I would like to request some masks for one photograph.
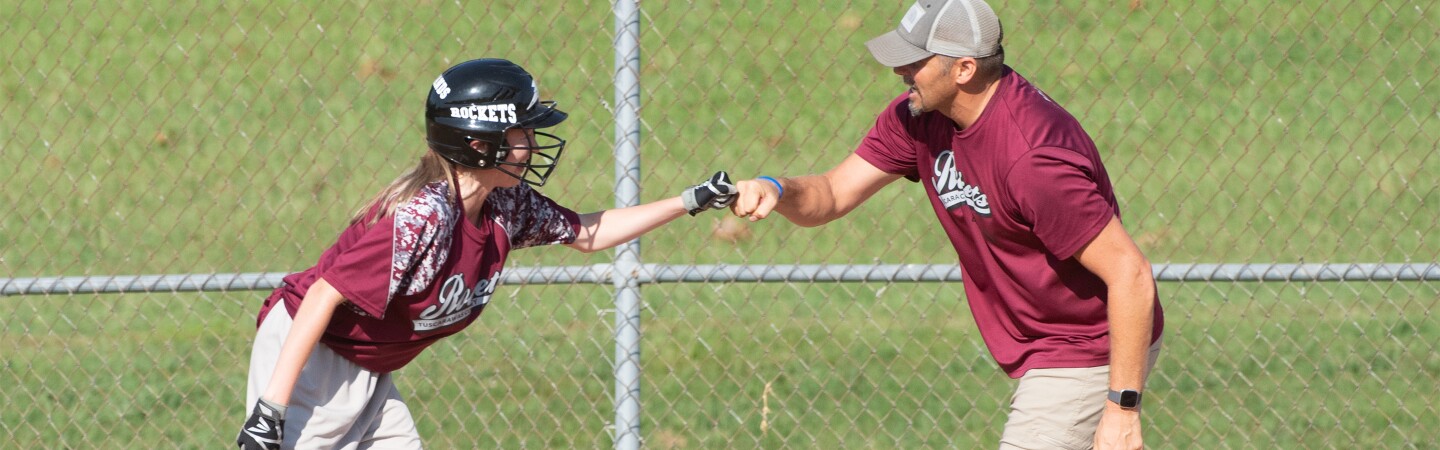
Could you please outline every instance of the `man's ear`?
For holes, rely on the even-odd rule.
[[[960,57],[955,60],[951,69],[951,73],[954,78],[953,81],[957,84],[964,85],[970,83],[976,76],[978,72],[978,62],[975,58],[969,57]]]

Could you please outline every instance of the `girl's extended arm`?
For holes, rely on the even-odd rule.
[[[675,219],[685,215],[687,211],[679,196],[637,206],[602,211],[580,215],[581,226],[575,241],[567,246],[586,253],[608,249],[636,238]]]
[[[705,210],[726,208],[734,197],[735,191],[734,186],[729,180],[728,174],[722,171],[714,174],[709,180],[687,188],[680,196],[636,206],[609,210],[579,215],[580,227],[575,241],[566,246],[587,253],[607,249],[632,240],[687,213],[693,215]]]

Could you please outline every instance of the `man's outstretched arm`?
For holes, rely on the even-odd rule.
[[[819,226],[844,216],[857,207],[885,186],[898,179],[900,175],[886,173],[854,153],[837,166],[824,174],[787,178],[783,177],[759,178],[741,181],[736,184],[739,194],[731,208],[733,213],[740,217],[755,221],[766,218],[772,211],[777,212],[795,224],[806,227]]]

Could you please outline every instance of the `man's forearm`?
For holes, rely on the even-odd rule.
[[[844,215],[846,211],[840,211],[837,207],[829,179],[823,175],[807,175],[798,177],[778,179],[785,191],[776,206],[774,210],[795,224],[804,227],[813,227],[823,225]]]
[[[1109,315],[1111,356],[1110,387],[1115,390],[1131,389],[1143,391],[1153,326],[1153,309],[1155,292],[1153,279],[1147,278],[1148,270],[1140,270],[1133,282],[1112,284],[1109,291],[1108,317]]]

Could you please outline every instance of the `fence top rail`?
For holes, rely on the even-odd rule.
[[[642,264],[634,267],[630,278],[617,277],[613,263],[586,266],[551,266],[510,268],[501,278],[505,284],[606,284],[632,280],[643,284],[705,282],[956,282],[962,279],[960,267],[951,264],[799,265],[674,265]],[[1440,281],[1440,263],[1198,264],[1156,264],[1152,267],[1156,281],[1169,282],[1281,282]],[[269,290],[279,286],[287,272],[254,273],[180,274],[162,275],[112,275],[16,278],[0,278],[0,296],[97,294],[104,293],[211,292]]]

